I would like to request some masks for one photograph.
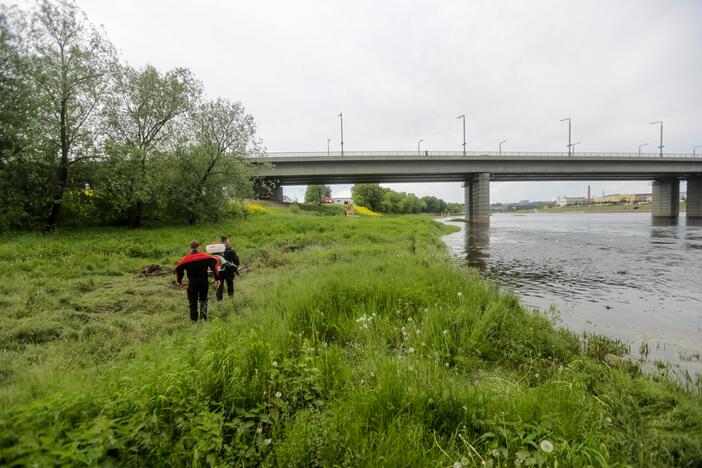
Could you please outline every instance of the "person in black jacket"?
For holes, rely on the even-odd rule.
[[[234,293],[234,277],[238,272],[240,261],[234,249],[229,244],[229,236],[221,236],[221,242],[226,245],[223,255],[225,261],[223,264],[223,269],[220,273],[221,282],[216,292],[216,297],[218,301],[222,301],[223,297],[225,282],[227,287],[227,292],[230,299],[233,299]]]
[[[207,300],[209,284],[208,277],[208,269],[213,272],[215,279],[215,289],[220,287],[219,275],[216,259],[209,255],[198,251],[199,245],[199,241],[193,240],[190,244],[191,252],[180,260],[175,270],[176,280],[178,287],[183,288],[182,282],[186,271],[188,278],[187,294],[189,303],[189,307],[190,319],[195,323],[198,319],[198,313],[197,309],[198,299],[200,303],[200,320],[207,320]]]

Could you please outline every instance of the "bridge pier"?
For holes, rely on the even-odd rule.
[[[481,224],[488,224],[490,221],[490,199],[489,195],[490,173],[480,173],[469,176],[465,181],[465,203],[464,210],[466,222]]]
[[[276,186],[273,190],[271,196],[271,200],[278,202],[284,202],[283,187],[281,186]]]
[[[693,175],[688,177],[687,182],[687,188],[686,215],[688,219],[702,219],[702,175]]]
[[[677,218],[679,214],[679,181],[677,177],[668,177],[654,180],[652,190],[652,216],[662,218]]]

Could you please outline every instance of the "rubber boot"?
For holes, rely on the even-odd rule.
[[[207,301],[203,301],[205,302],[201,302],[200,307],[200,319],[204,321],[208,320],[207,319]]]

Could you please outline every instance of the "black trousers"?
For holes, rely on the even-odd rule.
[[[200,320],[207,320],[207,310],[208,292],[209,284],[206,283],[201,285],[188,284],[187,293],[189,304],[190,319],[193,321],[198,321],[198,312],[197,308],[199,300],[200,306]]]
[[[234,274],[228,275],[230,274],[220,274],[220,286],[216,292],[216,297],[218,301],[222,301],[223,297],[225,282],[227,287],[227,291],[229,298],[233,298],[234,294]]]

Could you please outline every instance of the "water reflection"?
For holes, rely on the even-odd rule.
[[[468,224],[465,229],[465,255],[469,265],[485,273],[487,269],[487,261],[489,258],[490,226],[485,224]]]
[[[651,357],[655,359],[679,360],[680,355],[692,355],[702,352],[702,290],[699,279],[702,275],[702,222],[690,220],[653,219],[648,213],[567,214],[494,215],[490,226],[457,224],[462,231],[443,238],[454,254],[481,271],[484,276],[517,293],[526,306],[547,310],[554,303],[565,325],[576,331],[593,331],[625,340],[636,350],[642,341],[647,341],[653,349]],[[702,371],[702,362],[698,361],[680,360],[684,367],[692,371]]]

